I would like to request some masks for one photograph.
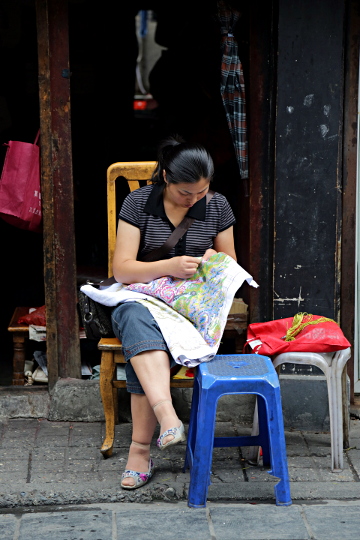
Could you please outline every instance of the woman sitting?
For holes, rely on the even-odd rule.
[[[137,189],[127,196],[120,211],[113,265],[114,276],[119,283],[146,283],[163,276],[171,276],[182,279],[193,277],[201,260],[206,260],[213,254],[220,251],[236,259],[233,233],[234,215],[226,198],[217,192],[206,205],[206,197],[214,171],[213,161],[206,149],[199,145],[187,143],[178,137],[172,137],[160,144],[157,167],[152,178],[153,184]],[[122,476],[121,486],[125,489],[133,489],[145,484],[153,476],[154,464],[150,457],[150,444],[158,421],[160,425],[160,434],[156,445],[163,450],[185,439],[184,427],[173,407],[170,390],[170,368],[176,364],[170,354],[159,327],[147,308],[136,302],[120,303],[112,312],[112,321],[115,334],[122,342],[123,352],[126,362],[127,390],[131,393],[132,437],[126,469]],[[149,262],[142,261],[146,254],[162,245],[186,215],[196,219],[165,259]]]

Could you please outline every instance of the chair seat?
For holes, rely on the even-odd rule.
[[[190,481],[188,503],[189,507],[205,507],[210,477],[213,447],[250,446],[257,444],[262,446],[264,463],[271,466],[270,473],[279,478],[279,483],[274,486],[276,504],[287,506],[291,504],[286,452],[279,381],[271,360],[267,357],[254,354],[245,354],[241,355],[217,355],[211,362],[199,364],[195,379],[184,469],[190,466]],[[258,398],[259,416],[259,434],[254,437],[214,437],[217,403],[219,398],[225,394],[256,394]]]

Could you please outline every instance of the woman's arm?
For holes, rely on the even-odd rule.
[[[199,258],[184,256],[152,262],[142,262],[136,260],[140,244],[140,230],[136,227],[120,219],[118,225],[116,244],[113,262],[113,273],[115,278],[118,282],[127,284],[140,282],[145,283],[164,276],[169,275],[184,279],[191,277],[195,272],[199,264]]]
[[[211,255],[217,252],[222,252],[230,256],[236,261],[237,260],[234,243],[233,225],[227,229],[221,232],[215,237],[214,242],[214,249],[208,249],[204,255],[203,260],[207,260]]]

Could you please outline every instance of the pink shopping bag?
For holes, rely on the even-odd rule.
[[[40,149],[37,143],[40,135],[40,131],[38,131],[34,143],[28,143],[16,141],[10,141],[5,145],[8,146],[6,154],[0,182],[0,215],[3,220],[19,228],[37,232],[42,232],[42,226],[41,195],[40,186]]]

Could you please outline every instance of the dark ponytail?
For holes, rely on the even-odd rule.
[[[190,143],[185,142],[179,135],[175,135],[164,140],[160,143],[158,150],[158,163],[151,180],[156,183],[164,182],[163,173],[165,169],[167,182],[175,184],[184,182],[187,183],[197,183],[202,177],[211,181],[214,173],[214,167],[212,158],[206,149],[202,146],[198,144]]]

